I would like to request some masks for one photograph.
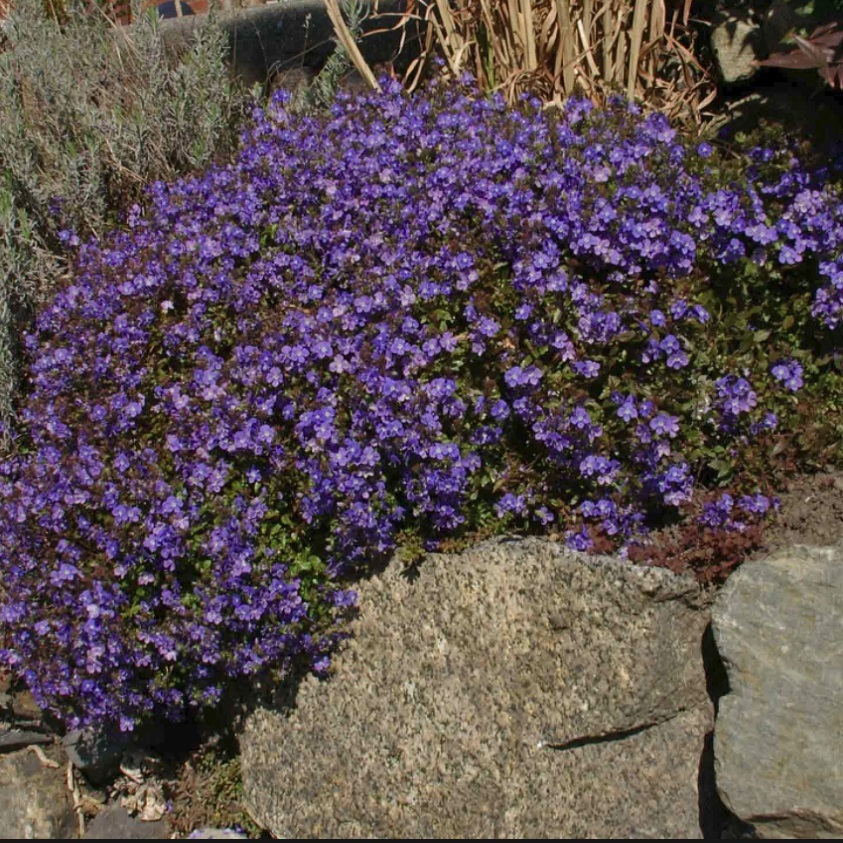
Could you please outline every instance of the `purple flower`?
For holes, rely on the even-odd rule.
[[[757,395],[744,377],[727,376],[717,380],[715,384],[721,399],[721,405],[724,412],[736,416],[742,413],[747,413],[757,405]]]
[[[580,551],[608,542],[622,550],[670,508],[695,502],[697,469],[720,456],[735,472],[735,489],[753,488],[742,473],[747,448],[762,449],[772,429],[790,430],[806,413],[787,393],[804,385],[800,359],[814,346],[811,334],[843,323],[840,199],[827,176],[807,172],[788,151],[755,151],[742,174],[707,146],[683,140],[664,118],[617,100],[601,110],[572,98],[558,114],[525,100],[518,109],[459,87],[441,86],[411,97],[387,83],[380,94],[340,99],[324,114],[295,112],[283,94],[253,116],[235,160],[171,184],[156,183],[122,226],[74,250],[72,276],[41,309],[24,345],[29,362],[15,445],[0,462],[1,665],[25,680],[44,706],[73,726],[107,721],[131,728],[154,716],[178,720],[259,676],[275,682],[300,661],[323,673],[355,596],[342,586],[407,537],[432,550],[452,536],[523,526],[550,527]],[[792,329],[748,346],[742,331],[722,331],[734,307],[736,277],[760,326],[792,314]],[[767,515],[765,498],[705,498],[704,523],[727,528]],[[755,278],[752,260],[793,265],[770,297]]]
[[[578,406],[572,412],[570,418],[570,422],[572,426],[579,429],[583,429],[587,427],[591,424],[591,419],[589,414],[584,407]]]
[[[498,400],[491,406],[490,413],[494,419],[501,420],[507,418],[511,412],[507,403],[502,400]]]
[[[784,360],[775,364],[771,369],[771,374],[789,390],[794,392],[799,390],[803,385],[803,370],[801,365],[795,360]]]
[[[536,386],[542,378],[542,372],[535,366],[531,366],[524,368],[520,366],[515,366],[508,370],[504,375],[505,381],[512,389],[521,386],[531,385]]]
[[[578,374],[587,379],[593,379],[599,375],[600,369],[600,365],[596,361],[588,360],[581,361],[578,361],[572,364],[572,367]]]
[[[617,411],[618,417],[628,422],[638,417],[638,413],[636,407],[635,399],[630,395],[623,400]]]
[[[526,512],[526,502],[523,495],[515,495],[511,493],[505,493],[495,505],[495,511],[499,518],[503,517],[506,513],[522,514]]]
[[[650,429],[659,436],[666,436],[673,439],[679,432],[679,418],[660,412],[650,420],[649,425]]]

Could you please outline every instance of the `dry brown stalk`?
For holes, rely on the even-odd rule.
[[[361,76],[372,89],[379,91],[380,86],[372,70],[364,58],[341,13],[337,0],[325,0],[326,9],[338,40],[346,51],[350,59]]]
[[[500,91],[511,101],[527,90],[549,102],[559,102],[574,94],[585,95],[600,104],[611,92],[620,92],[666,111],[671,116],[684,115],[701,122],[703,111],[714,97],[714,79],[693,54],[693,38],[688,27],[693,0],[408,0],[406,12],[395,27],[427,26],[421,57],[412,63],[405,79],[412,89],[418,85],[426,58],[436,49],[442,55],[452,77],[471,69],[484,89]]]

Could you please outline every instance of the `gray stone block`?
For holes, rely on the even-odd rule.
[[[717,646],[727,671],[731,691],[720,700],[715,736],[715,766],[718,789],[727,807],[744,821],[753,824],[759,837],[840,838],[843,834],[843,548],[817,548],[796,546],[743,566],[728,581],[713,608],[713,627]]]
[[[333,51],[335,34],[323,0],[286,0],[282,2],[221,14],[220,22],[228,37],[232,70],[249,83],[264,82],[272,73],[298,67],[320,68]],[[366,13],[361,25],[362,37],[359,48],[369,64],[393,61],[400,66],[405,66],[419,55],[422,26],[411,24],[404,29],[395,26],[410,5],[407,0],[379,0],[377,6],[379,17],[372,13],[375,5],[371,0],[364,0],[362,7]],[[198,30],[207,23],[207,15],[196,15],[162,21],[160,28],[161,37],[170,55],[176,58],[185,52]]]

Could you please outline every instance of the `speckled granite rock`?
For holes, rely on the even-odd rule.
[[[54,768],[44,765],[34,753],[25,750],[0,756],[0,837],[7,839],[64,839],[76,836],[77,826],[72,801],[66,785],[66,772],[64,768]]]
[[[661,570],[635,568],[621,561],[584,557],[554,543],[537,540],[495,540],[458,555],[431,555],[424,561],[416,583],[401,577],[398,563],[360,588],[360,616],[328,682],[308,679],[300,689],[294,712],[259,710],[250,719],[241,738],[241,760],[247,803],[256,820],[278,837],[700,837],[697,780],[701,750],[712,721],[701,655],[701,638],[708,619],[694,583]]]
[[[713,607],[713,625],[716,643],[728,673],[730,692],[721,699],[715,733],[715,765],[718,788],[725,804],[741,819],[754,825],[759,837],[843,838],[843,547],[816,548],[795,546],[759,561],[746,564],[730,578]]]

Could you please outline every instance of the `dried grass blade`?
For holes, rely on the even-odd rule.
[[[629,10],[628,6],[624,6],[621,13],[617,13],[615,21],[615,34],[613,40],[615,45],[614,54],[614,66],[613,73],[614,81],[619,85],[624,85],[624,75],[626,64],[626,22],[629,14]]]
[[[411,21],[419,21],[427,20],[427,16],[430,12],[430,7],[426,5],[427,11],[424,16],[415,11],[416,0],[409,0],[407,7],[404,11],[388,12],[379,12],[378,0],[375,0],[375,4],[373,8],[372,20],[378,21],[390,18],[398,18],[398,21],[392,25],[386,25],[381,28],[367,30],[367,36],[381,34],[401,29],[405,30]]]
[[[435,33],[434,28],[430,21],[430,16],[436,17],[431,7],[428,7],[424,18],[427,24],[425,31],[425,41],[418,57],[410,63],[404,75],[404,83],[410,92],[416,90],[421,81],[427,59],[433,50]]]
[[[531,72],[537,69],[538,65],[535,36],[534,19],[532,5],[532,0],[522,0],[523,6],[523,28],[525,41],[526,59],[527,69]]]
[[[587,33],[590,35],[593,17],[593,0],[583,0],[583,8],[578,23],[580,23]]]
[[[592,54],[592,49],[590,45],[584,24],[582,19],[579,19],[576,25],[583,45],[585,58],[593,75],[598,78],[600,77],[600,72]]]
[[[574,65],[576,48],[574,40],[575,36],[571,19],[569,0],[556,0],[557,14],[559,25],[559,33],[560,39],[556,73],[558,76],[560,64],[565,94],[569,95],[573,92],[575,80],[575,69]]]
[[[505,7],[500,10],[508,15],[508,21],[501,21],[500,27],[496,27],[495,37],[497,41],[509,36],[521,44],[525,56],[526,54],[526,43],[523,16],[522,12],[520,8],[519,0],[508,0]],[[483,7],[488,10],[489,7],[488,0],[483,0]]]
[[[660,40],[664,35],[666,27],[666,10],[664,0],[650,0],[651,5],[648,37],[651,42]]]
[[[626,92],[628,99],[632,100],[635,94],[637,78],[639,70],[639,60],[645,25],[645,18],[648,0],[635,0],[631,29],[629,34],[630,38],[630,46]]]
[[[617,37],[617,33],[613,33],[613,10],[609,2],[605,2],[602,11],[602,36],[600,40],[602,53],[603,67],[603,78],[609,81],[613,76],[613,66],[612,57],[614,44]]]
[[[429,21],[436,35],[436,39],[442,48],[446,62],[448,63],[449,69],[453,76],[458,76],[461,71],[455,60],[456,51],[452,48],[450,40],[442,25],[435,14],[432,14]]]
[[[461,40],[456,30],[456,26],[454,20],[451,10],[449,0],[436,0],[436,4],[445,34],[444,43],[452,50],[456,48],[456,42]]]
[[[487,48],[488,54],[485,58],[491,75],[502,80],[494,86],[501,87],[512,72],[517,72],[521,67],[518,56],[523,54],[523,46],[519,51],[520,34],[517,30],[519,23],[517,8],[513,9],[513,0],[509,0],[509,4],[496,8],[494,3],[489,0],[481,0],[481,13],[488,39]]]
[[[552,48],[558,29],[556,26],[556,9],[554,5],[550,5],[540,30],[539,38],[540,54],[543,61],[550,56],[552,52]]]
[[[381,91],[380,86],[370,67],[363,57],[355,40],[345,22],[336,0],[325,0],[326,9],[338,39],[347,52],[351,60],[362,77],[373,90]]]
[[[651,3],[648,38],[650,44],[653,49],[650,52],[650,71],[652,75],[657,72],[659,64],[659,55],[658,46],[664,37],[666,21],[666,12],[664,0],[650,0]]]

